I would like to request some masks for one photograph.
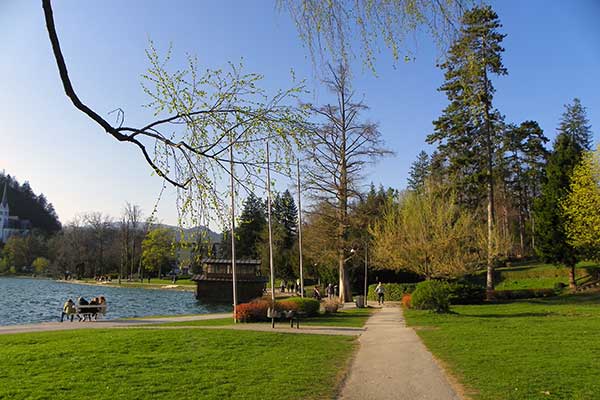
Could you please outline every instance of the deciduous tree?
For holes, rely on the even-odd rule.
[[[375,223],[371,230],[373,237],[373,255],[378,265],[391,269],[406,270],[417,273],[427,279],[455,277],[474,270],[481,258],[482,252],[478,242],[478,221],[466,210],[457,205],[455,194],[429,183],[420,192],[408,191],[402,194],[399,200],[390,201],[381,220]]]
[[[306,151],[306,157],[310,165],[305,170],[306,185],[317,202],[327,202],[335,211],[335,218],[332,222],[335,230],[340,300],[344,301],[351,298],[349,283],[346,268],[346,261],[350,253],[351,245],[348,240],[348,207],[352,198],[356,198],[359,192],[357,186],[362,176],[363,168],[367,163],[374,161],[390,152],[383,147],[382,138],[376,124],[363,120],[361,115],[368,107],[361,101],[356,101],[351,85],[349,69],[342,63],[335,68],[330,67],[331,77],[323,82],[336,98],[336,102],[319,107],[310,105],[310,110],[319,119],[316,128],[312,131],[313,141]]]
[[[569,191],[561,205],[565,216],[565,227],[568,243],[576,249],[581,254],[594,259],[600,259],[600,147],[594,152],[586,152],[583,156],[581,162],[574,168]]]

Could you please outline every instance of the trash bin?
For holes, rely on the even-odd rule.
[[[365,306],[364,296],[360,295],[355,297],[355,303],[357,308],[364,308]]]

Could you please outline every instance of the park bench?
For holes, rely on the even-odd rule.
[[[76,311],[76,315],[84,319],[87,317],[89,321],[94,313],[98,315],[105,315],[107,311],[107,307],[106,303],[101,305],[75,305]]]
[[[297,329],[299,329],[299,325],[300,319],[304,317],[306,313],[293,310],[284,310],[280,311],[276,310],[272,310],[271,308],[268,308],[267,313],[267,318],[277,320],[282,320],[286,319],[290,321],[290,327],[293,328],[295,320]]]

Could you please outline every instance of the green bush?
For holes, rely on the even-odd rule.
[[[417,284],[415,283],[383,283],[385,299],[387,301],[402,301],[403,294],[409,294],[413,292]],[[375,291],[377,284],[369,285],[367,299],[370,300],[377,300],[377,295]]]
[[[416,309],[431,310],[441,313],[449,311],[451,289],[450,291],[450,286],[447,282],[434,280],[420,282],[414,291],[411,295],[411,307]]]
[[[309,316],[313,316],[319,314],[320,303],[318,300],[310,298],[292,297],[285,300],[287,301],[297,303],[300,311],[305,313]]]
[[[480,285],[468,282],[454,282],[449,284],[450,290],[450,303],[459,305],[470,304],[479,304],[483,303],[485,296],[485,288]]]
[[[524,299],[533,298],[548,297],[555,296],[556,294],[554,289],[521,289],[517,290],[496,290],[492,292],[492,300],[505,300]]]

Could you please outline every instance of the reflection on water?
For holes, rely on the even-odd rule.
[[[102,286],[73,284],[58,282],[50,280],[21,278],[0,278],[0,325],[6,325],[55,321],[59,320],[63,303],[69,298],[75,299],[80,296],[90,300],[94,297],[105,296],[108,304],[108,311],[104,319],[113,319],[129,317],[138,317],[154,315],[173,315],[195,313],[211,313],[228,311],[230,306],[203,304],[197,301],[192,292],[186,292],[162,290],[153,290],[137,288],[118,288]]]

